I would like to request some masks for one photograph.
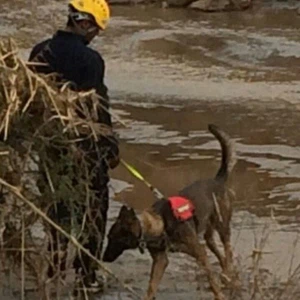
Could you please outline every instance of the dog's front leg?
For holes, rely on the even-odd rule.
[[[147,300],[151,300],[155,299],[155,295],[156,295],[159,284],[168,265],[168,260],[167,253],[164,251],[157,252],[154,250],[149,249],[151,255],[153,260],[150,278],[147,293],[144,299]]]

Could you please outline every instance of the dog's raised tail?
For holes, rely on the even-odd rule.
[[[208,127],[209,131],[214,135],[221,145],[222,155],[221,165],[217,173],[215,178],[219,180],[222,180],[226,181],[236,162],[236,155],[234,146],[234,142],[231,140],[230,136],[215,125],[213,124],[209,124]]]

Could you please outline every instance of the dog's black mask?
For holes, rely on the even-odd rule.
[[[104,252],[103,259],[104,262],[112,262],[116,260],[125,250],[138,248],[139,244],[139,239],[141,232],[141,226],[139,221],[133,209],[128,209],[127,207],[123,206],[120,211],[118,218],[112,226],[108,234],[108,243]]]

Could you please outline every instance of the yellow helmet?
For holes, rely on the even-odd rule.
[[[93,16],[98,26],[103,30],[105,30],[107,26],[110,16],[110,10],[108,5],[106,1],[104,0],[70,0],[69,5],[73,6],[76,10],[80,12],[87,13]]]

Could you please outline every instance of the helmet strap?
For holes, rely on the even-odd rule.
[[[97,30],[98,28],[96,25],[91,27],[87,29],[82,28],[79,24],[78,21],[84,21],[82,20],[92,21],[91,17],[89,15],[78,12],[71,12],[70,11],[69,16],[76,30],[79,34],[83,36],[87,36],[87,34],[92,33],[92,32]]]

